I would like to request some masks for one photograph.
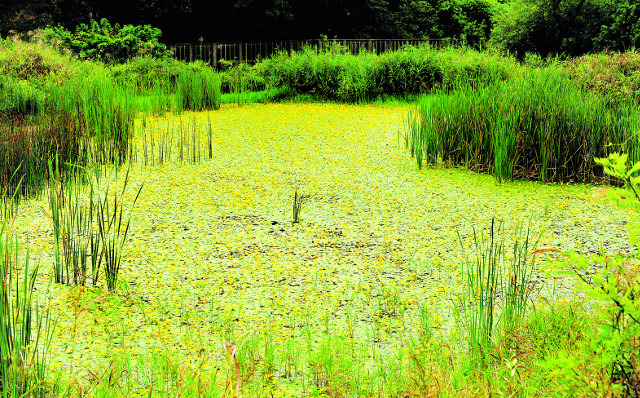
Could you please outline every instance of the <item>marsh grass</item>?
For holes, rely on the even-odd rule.
[[[130,143],[132,139],[133,120],[136,112],[132,92],[116,85],[107,75],[98,73],[90,78],[78,78],[68,81],[59,81],[51,80],[46,83],[46,97],[41,98],[38,107],[39,111],[34,114],[16,115],[10,118],[0,118],[0,169],[0,188],[5,196],[9,197],[17,186],[17,181],[23,180],[16,199],[38,195],[45,191],[49,178],[48,162],[57,158],[62,177],[66,175],[65,168],[69,165],[103,164],[124,163],[131,154]]]
[[[441,94],[423,99],[418,108],[408,119],[405,144],[420,167],[424,163],[432,165],[442,162],[449,165],[462,165],[468,169],[493,174],[499,181],[519,178],[553,182],[581,181],[586,182],[601,181],[604,175],[593,160],[623,147],[632,160],[640,156],[637,133],[640,128],[640,118],[636,109],[628,106],[609,107],[605,102],[575,85],[559,71],[550,68],[523,72],[521,76],[510,81],[478,87],[465,83],[447,95]]]
[[[130,218],[124,218],[124,208],[122,200],[128,185],[130,168],[129,166],[126,173],[123,186],[120,193],[116,192],[113,197],[113,201],[111,205],[108,189],[104,192],[104,200],[98,203],[98,226],[100,239],[102,246],[102,252],[104,256],[104,272],[108,290],[112,291],[116,289],[122,259],[123,249],[125,245],[130,225]],[[144,185],[141,185],[138,190],[131,204],[134,208]]]
[[[136,161],[140,156],[140,163],[145,166],[163,165],[175,161],[185,164],[198,164],[207,159],[212,159],[214,150],[213,141],[213,126],[209,117],[206,127],[198,125],[195,119],[187,120],[180,118],[177,124],[173,123],[164,127],[156,125],[148,125],[143,121],[138,138],[132,145],[132,157]]]
[[[50,186],[49,197],[49,216],[53,224],[54,248],[54,277],[56,283],[63,283],[83,286],[88,278],[93,280],[95,285],[99,268],[102,262],[102,257],[100,253],[98,235],[94,229],[95,217],[93,184],[90,188],[89,203],[85,204],[82,189],[88,177],[84,169],[78,166],[70,166],[65,179],[61,178],[58,161],[49,163]],[[91,267],[90,274],[88,269],[89,263]]]
[[[47,100],[52,111],[56,112],[61,110],[70,114],[75,118],[75,123],[84,128],[83,135],[87,138],[88,154],[91,161],[98,163],[124,163],[127,159],[136,109],[134,103],[132,91],[118,86],[107,74],[97,74],[88,79],[80,79],[61,86],[51,86]]]
[[[467,286],[459,300],[460,314],[467,332],[468,346],[471,356],[478,365],[486,366],[491,358],[491,350],[495,343],[494,335],[500,325],[507,333],[519,328],[530,305],[533,291],[532,278],[535,265],[529,253],[536,248],[538,240],[531,242],[529,231],[523,232],[521,226],[517,227],[511,253],[507,253],[504,238],[504,229],[502,224],[493,218],[488,236],[473,231],[473,241],[476,253],[471,261],[467,256],[462,273]],[[462,245],[462,238],[458,236]]]
[[[220,76],[213,70],[209,68],[196,71],[187,68],[179,74],[176,82],[177,88],[177,111],[192,110],[198,111],[210,109],[219,109],[221,100],[221,86],[222,84]]]
[[[111,291],[116,289],[123,251],[131,220],[124,217],[124,206],[122,199],[127,188],[130,166],[127,170],[121,192],[114,193],[112,203],[108,187],[99,192],[100,182],[100,173],[97,167],[89,169],[71,165],[63,179],[60,174],[60,169],[57,161],[49,163],[50,178],[49,203],[49,217],[53,223],[54,253],[54,277],[56,283],[78,286],[84,286],[87,280],[91,280],[95,287],[98,283],[101,267],[103,267],[107,288]],[[130,207],[134,207],[142,189],[141,185]]]
[[[48,310],[40,311],[34,296],[38,267],[30,269],[28,249],[24,255],[24,260],[20,259],[17,241],[12,237],[12,229],[15,218],[6,213],[0,221],[0,388],[0,394],[3,398],[23,396],[36,397],[46,397],[55,388],[48,379],[47,362],[48,349],[54,326],[50,319]]]
[[[229,84],[230,95],[232,102],[238,105],[243,105],[251,103],[252,97],[249,92],[252,91],[249,87],[249,83],[248,78],[240,69],[237,68],[232,71],[232,78]]]
[[[263,74],[268,86],[288,89],[288,96],[308,95],[325,100],[356,103],[369,102],[391,96],[403,98],[412,95],[451,90],[455,85],[463,81],[481,85],[507,80],[520,69],[514,59],[489,52],[482,53],[468,49],[454,48],[437,49],[427,46],[406,46],[399,50],[378,55],[365,51],[352,55],[340,43],[333,43],[320,52],[309,46],[297,52],[283,52],[257,64],[254,69]]]
[[[45,190],[48,178],[47,169],[47,160],[58,154],[59,158],[66,162],[74,161],[81,164],[86,162],[86,147],[83,142],[81,130],[68,113],[62,112],[55,115],[46,115],[36,119],[29,117],[16,117],[4,123],[0,120],[0,153],[4,154],[0,158],[0,190],[5,197],[12,197],[18,200],[25,197],[38,195]]]

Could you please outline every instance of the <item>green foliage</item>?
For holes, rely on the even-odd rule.
[[[326,100],[349,102],[368,102],[384,96],[404,96],[452,88],[455,82],[468,81],[472,84],[483,84],[508,78],[518,67],[512,59],[466,49],[452,49],[438,50],[427,47],[416,47],[408,46],[398,51],[377,55],[364,51],[357,55],[348,54],[343,46],[335,42],[319,53],[310,47],[292,54],[283,53],[259,63],[256,67],[264,73],[267,84],[272,87],[287,87],[293,95],[311,95]]]
[[[417,1],[411,2],[422,7],[424,22],[420,24],[410,37],[448,38],[460,43],[476,47],[482,45],[488,40],[492,27],[493,2],[488,0],[437,0],[424,2]],[[411,22],[413,18],[405,18],[406,24]]]
[[[638,396],[640,392],[640,360],[637,355],[640,350],[640,271],[637,260],[637,251],[633,257],[607,255],[603,251],[600,255],[589,257],[583,254],[567,253],[568,259],[563,263],[569,265],[576,274],[591,290],[596,297],[610,304],[608,308],[610,319],[608,323],[601,328],[592,345],[592,350],[608,369],[611,383],[619,387],[623,396]],[[605,172],[624,184],[623,191],[611,190],[608,197],[620,207],[634,210],[633,220],[629,225],[629,242],[640,249],[640,177],[636,175],[640,169],[640,162],[635,163],[629,170],[627,154],[611,153],[608,158],[599,158],[595,161],[604,167]]]
[[[138,26],[130,25],[119,26],[119,24],[111,25],[107,19],[103,18],[99,22],[92,19],[89,25],[83,24],[78,25],[73,33],[60,26],[46,29],[46,36],[49,41],[62,47],[70,50],[82,59],[98,60],[113,63],[119,63],[138,56],[162,57],[168,54],[166,46],[158,41],[161,35],[160,29],[147,25]]]
[[[15,220],[5,212],[0,219],[0,396],[4,398],[21,396],[38,397],[47,397],[50,390],[47,384],[47,349],[51,338],[52,325],[49,321],[48,310],[40,313],[34,294],[38,268],[29,269],[29,250],[26,251],[24,262],[20,265],[18,244],[13,237],[12,225]]]
[[[247,33],[247,37],[270,37],[275,38],[308,37],[317,37],[323,34],[342,37],[355,38],[448,38],[474,45],[480,44],[488,39],[491,28],[492,0],[408,0],[404,1],[382,0],[372,0],[367,2],[353,1],[325,0],[322,7],[315,7],[311,13],[306,5],[289,0],[269,1],[245,1],[234,2],[231,17],[237,16],[243,21],[255,21],[255,27],[250,28],[254,33]]]
[[[639,21],[640,6],[631,0],[512,0],[497,8],[494,16],[495,24],[491,36],[491,41],[521,58],[528,52],[536,52],[542,55],[555,54],[579,55],[596,51],[608,50],[625,51],[636,45],[640,36],[640,26]]]
[[[631,50],[640,46],[640,5],[637,1],[627,0],[620,0],[615,2],[607,25],[602,25],[600,33],[594,38],[595,50],[601,50],[607,49],[612,50]]]
[[[177,81],[177,105],[179,110],[194,110],[219,109],[221,100],[221,80],[218,74],[212,69],[204,65],[197,63],[188,65],[179,75]]]
[[[591,159],[608,154],[611,145],[624,147],[633,159],[640,159],[640,147],[635,135],[640,127],[640,117],[636,108],[625,106],[611,107],[605,100],[588,93],[570,81],[563,72],[555,68],[525,71],[513,80],[476,88],[465,85],[447,95],[440,94],[423,100],[409,121],[405,143],[420,166],[423,160],[432,165],[441,161],[449,165],[463,165],[472,170],[491,173],[501,180],[519,178],[547,181],[597,181],[602,175]]]
[[[566,63],[566,67],[573,79],[589,90],[594,92],[600,97],[613,104],[640,104],[640,53],[628,51],[623,53],[603,53],[587,55],[572,59]]]

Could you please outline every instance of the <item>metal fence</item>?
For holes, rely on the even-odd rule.
[[[444,44],[442,39],[334,39],[330,40],[299,40],[256,42],[219,42],[195,44],[191,43],[186,43],[167,45],[172,52],[175,59],[190,62],[200,60],[216,67],[223,61],[254,63],[258,60],[269,57],[276,53],[284,51],[290,53],[294,51],[299,51],[306,45],[320,51],[330,44],[338,43],[344,46],[350,53],[355,54],[363,50],[378,54],[388,51],[395,51],[406,45],[416,46],[421,45],[439,48]]]

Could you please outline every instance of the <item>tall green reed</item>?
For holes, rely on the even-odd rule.
[[[108,290],[115,290],[122,259],[122,255],[130,225],[130,218],[125,218],[122,200],[128,185],[130,166],[127,170],[121,192],[116,192],[111,200],[108,187],[98,193],[100,182],[100,173],[97,168],[89,169],[76,166],[71,167],[65,178],[61,178],[57,162],[50,162],[49,216],[53,224],[54,246],[54,276],[57,283],[84,286],[87,280],[91,280],[94,286],[98,284],[100,272],[102,266]],[[132,203],[134,208],[142,189],[141,185]]]
[[[196,164],[201,163],[204,158],[213,159],[213,127],[209,118],[207,127],[198,125],[195,118],[188,122],[181,118],[176,122],[167,123],[166,128],[149,127],[143,124],[140,134],[141,140],[141,160],[143,165],[161,165],[176,160],[182,163],[189,163]]]
[[[597,181],[604,175],[592,159],[608,154],[610,148],[624,148],[633,160],[640,157],[640,146],[636,133],[640,128],[640,117],[637,110],[627,106],[609,107],[605,102],[575,85],[556,69],[527,70],[511,81],[478,86],[470,82],[460,83],[455,91],[425,98],[409,117],[404,142],[419,165],[443,163],[453,165],[463,165],[469,169],[494,174],[499,181],[520,178],[547,181]]]
[[[38,397],[48,396],[51,388],[47,379],[47,356],[54,325],[50,320],[48,310],[41,312],[33,295],[37,276],[38,266],[30,269],[28,248],[24,256],[24,263],[19,258],[18,243],[12,238],[12,228],[15,220],[6,213],[0,222],[0,390],[0,396],[4,398],[21,396]]]
[[[98,204],[99,216],[99,220],[98,224],[105,264],[104,263],[105,277],[108,290],[112,291],[116,289],[118,276],[120,270],[123,252],[127,237],[130,225],[130,218],[125,219],[123,215],[123,208],[121,200],[126,190],[129,179],[129,173],[131,169],[129,167],[126,174],[122,190],[120,194],[116,193],[113,198],[113,204],[110,206],[108,191],[105,191],[104,200]],[[136,194],[131,206],[134,207],[144,186],[141,185]]]
[[[486,365],[490,360],[491,347],[495,344],[494,337],[499,325],[507,332],[517,327],[524,318],[533,290],[532,275],[535,264],[529,252],[537,247],[537,240],[532,242],[529,231],[523,232],[521,224],[516,228],[515,237],[510,256],[504,238],[504,225],[493,218],[488,236],[473,230],[473,239],[475,254],[473,259],[466,258],[462,271],[466,286],[459,300],[460,315],[467,333],[467,344],[475,364]],[[464,247],[461,236],[459,234],[460,244]]]
[[[48,180],[48,161],[58,157],[61,169],[68,164],[84,165],[90,162],[101,163],[123,163],[131,153],[130,143],[132,138],[133,122],[136,110],[134,104],[132,91],[119,87],[106,73],[98,73],[88,78],[80,77],[70,80],[50,79],[46,84],[46,96],[38,100],[37,113],[0,118],[0,168],[0,189],[5,196],[11,196],[19,180],[23,178],[19,194],[16,199],[42,193],[46,188]]]
[[[197,70],[186,68],[178,75],[177,82],[177,102],[176,106],[178,111],[187,110],[195,110],[197,111],[209,109],[214,109],[216,110],[220,108],[221,94],[221,80],[219,75],[211,68],[204,68]]]
[[[122,163],[126,161],[130,142],[132,137],[133,123],[136,111],[133,91],[129,88],[119,86],[107,73],[98,73],[88,78],[79,78],[64,84],[51,83],[48,88],[47,106],[52,113],[64,112],[71,115],[76,125],[80,127],[88,145],[88,153],[93,161],[100,163]]]
[[[293,213],[293,219],[292,223],[299,223],[301,208],[302,210],[303,198],[304,197],[298,195],[297,190],[294,192],[293,205],[293,209],[292,207]]]
[[[251,95],[247,92],[250,91],[248,78],[245,75],[239,68],[235,68],[232,73],[232,77],[229,83],[229,90],[231,95],[232,101],[238,105],[243,105],[247,104],[251,102]]]

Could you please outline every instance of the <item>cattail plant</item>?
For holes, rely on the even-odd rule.
[[[51,178],[49,197],[49,216],[53,224],[54,246],[54,275],[56,283],[75,285],[84,285],[89,278],[97,286],[101,267],[103,267],[108,290],[115,289],[123,251],[131,219],[125,219],[122,198],[126,190],[129,177],[130,166],[127,171],[122,191],[114,194],[112,203],[108,187],[102,194],[98,194],[99,174],[97,167],[92,170],[76,167],[72,168],[65,180],[61,182],[58,165],[49,164]],[[135,206],[143,186],[138,191],[131,206]]]
[[[293,223],[298,223],[299,221],[300,212],[302,207],[303,201],[303,197],[298,195],[296,190],[294,194],[293,207]]]
[[[187,68],[178,75],[177,84],[177,111],[190,110],[199,110],[214,109],[216,110],[220,108],[221,94],[221,80],[218,74],[212,68],[204,68],[198,71]]]
[[[528,71],[510,81],[481,85],[468,81],[458,83],[450,93],[426,97],[408,119],[405,145],[411,149],[411,156],[416,158],[418,165],[443,163],[447,165],[463,165],[471,170],[493,174],[499,181],[519,178],[546,181],[597,181],[604,176],[593,159],[606,156],[611,148],[627,150],[632,161],[640,159],[640,146],[634,134],[640,129],[640,115],[637,110],[627,106],[608,106],[604,100],[585,91],[556,70],[549,69]]]
[[[513,330],[524,318],[532,292],[532,278],[534,263],[529,251],[535,250],[540,237],[532,242],[529,231],[523,232],[521,224],[516,229],[511,256],[507,256],[507,249],[504,239],[504,226],[493,218],[488,237],[473,230],[473,240],[476,253],[473,259],[466,258],[462,271],[466,287],[460,298],[460,314],[466,329],[468,340],[468,347],[475,361],[483,366],[488,363],[490,356],[490,348],[493,343],[493,337],[500,324],[505,330]],[[460,244],[463,245],[462,240],[459,234]]]

